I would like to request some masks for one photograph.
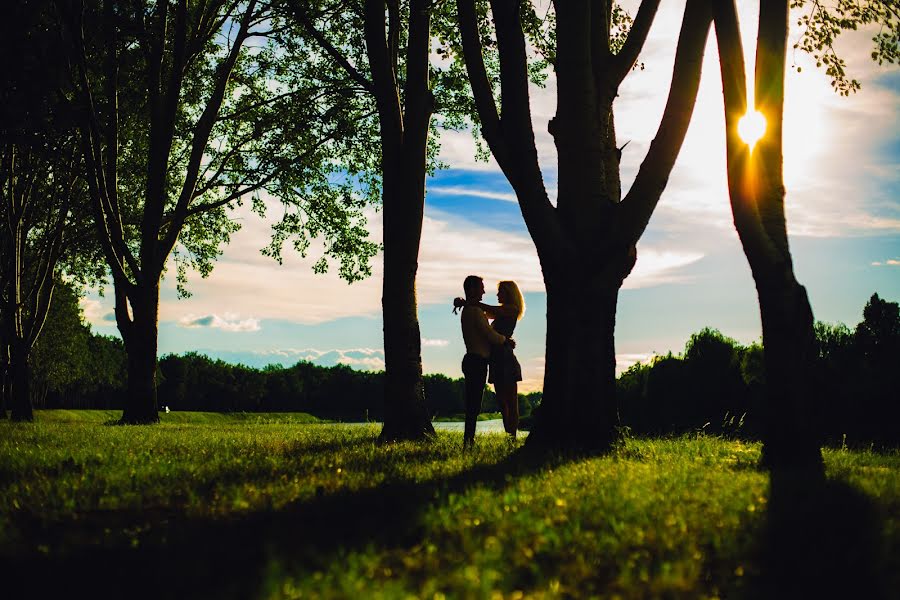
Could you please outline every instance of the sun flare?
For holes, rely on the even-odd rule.
[[[738,133],[742,140],[752,148],[760,138],[764,135],[766,128],[766,121],[764,116],[756,110],[748,113],[739,120],[738,125]]]

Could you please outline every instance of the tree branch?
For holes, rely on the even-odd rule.
[[[734,223],[752,269],[762,261],[770,264],[777,262],[778,252],[763,228],[755,195],[755,169],[750,147],[740,139],[738,128],[739,119],[747,112],[746,74],[742,44],[736,8],[733,0],[720,0],[714,3],[714,19],[722,82],[726,127],[726,149],[728,188]]]
[[[478,114],[482,134],[501,169],[505,172],[512,166],[507,143],[502,132],[498,110],[493,94],[493,89],[486,71],[474,0],[457,0],[457,14],[460,30],[463,55],[476,109]]]
[[[384,0],[365,0],[364,11],[364,25],[366,45],[375,97],[381,123],[381,135],[385,152],[389,154],[395,151],[402,141],[405,129],[396,74],[393,70],[385,33],[385,7]]]
[[[660,0],[643,0],[640,4],[637,14],[621,51],[613,57],[610,70],[610,80],[617,89],[634,65],[643,47],[659,6]],[[710,0],[714,3],[718,0]]]
[[[349,77],[370,93],[376,95],[374,84],[349,62],[346,58],[325,36],[322,32],[318,31],[305,12],[299,7],[300,3],[292,3],[291,7],[295,18],[304,29],[329,56],[346,72]]]
[[[628,246],[634,245],[644,231],[664,189],[682,144],[692,115],[698,89],[705,46],[712,19],[710,0],[687,0],[677,47],[672,80],[666,106],[656,136],[653,140],[631,188],[622,202],[615,206],[622,219],[618,234],[621,242]]]
[[[206,106],[196,126],[191,145],[191,155],[186,169],[185,180],[175,208],[173,222],[163,240],[154,260],[154,271],[161,274],[167,258],[175,244],[186,217],[189,203],[193,199],[203,155],[219,110],[222,104],[229,79],[239,56],[241,48],[247,37],[249,25],[257,6],[257,0],[250,0],[241,19],[239,29],[227,58],[218,66],[213,90]]]

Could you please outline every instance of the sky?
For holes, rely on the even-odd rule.
[[[871,32],[850,32],[836,46],[863,90],[848,98],[838,96],[808,56],[789,50],[801,32],[790,30],[784,132],[787,223],[797,279],[807,288],[816,319],[855,325],[873,292],[891,301],[900,301],[900,73],[898,65],[880,67],[870,61]],[[617,370],[667,351],[679,353],[691,334],[710,326],[745,344],[760,340],[761,330],[755,287],[731,219],[725,175],[724,120],[715,40],[711,34],[706,51],[701,86],[692,122],[665,192],[638,246],[637,264],[620,293],[616,332]],[[207,279],[194,274],[188,282],[192,297],[178,300],[173,275],[162,283],[159,340],[159,355],[192,351],[252,366],[308,360],[320,365],[346,364],[358,369],[379,370],[384,366],[381,315],[381,254],[373,262],[373,276],[350,286],[333,273],[313,274],[314,253],[305,259],[286,251],[282,266],[259,252],[269,241],[271,224],[239,208],[233,215],[242,225]],[[444,132],[440,157],[450,167],[429,178],[417,285],[424,371],[460,377],[464,351],[458,318],[451,311],[451,298],[462,294],[462,281],[469,273],[484,276],[487,302],[495,302],[496,282],[507,278],[519,283],[528,307],[514,334],[524,377],[519,391],[540,390],[543,376],[546,298],[537,257],[512,190],[496,163],[475,161],[475,144],[469,132]],[[663,0],[640,61],[646,68],[628,75],[614,107],[619,143],[630,141],[621,158],[624,196],[656,132],[668,90],[683,2]],[[556,111],[553,75],[544,89],[532,87],[532,114],[543,173],[552,199],[556,188],[556,152],[546,124]],[[110,293],[103,297],[94,292],[82,301],[86,318],[97,333],[117,336]],[[749,70],[752,64],[756,16],[753,1],[739,3]],[[381,241],[381,213],[367,211],[372,240]],[[624,3],[634,16],[636,2]]]

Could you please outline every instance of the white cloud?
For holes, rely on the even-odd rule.
[[[259,320],[255,318],[249,318],[241,320],[237,315],[229,314],[225,314],[223,318],[215,314],[209,314],[202,316],[197,316],[190,314],[178,319],[178,326],[186,328],[207,328],[220,329],[224,331],[235,332],[254,332],[260,330]]]
[[[667,283],[673,283],[685,281],[685,277],[678,273],[680,269],[701,259],[704,254],[697,252],[686,252],[675,250],[665,250],[645,249],[639,245],[637,253],[637,261],[631,274],[625,281],[623,289],[635,289],[655,286]]]
[[[440,339],[436,339],[422,338],[421,342],[423,347],[446,347],[450,344],[448,340]]]
[[[433,185],[428,188],[428,194],[465,196],[499,200],[516,203],[518,202],[517,197],[514,193],[493,192],[470,187],[456,186],[439,186]]]
[[[103,317],[106,311],[106,309],[102,302],[96,299],[85,297],[81,297],[79,300],[85,319],[88,323],[95,324],[99,324],[103,322]]]
[[[900,266],[900,260],[896,259],[888,259],[884,261],[875,261],[870,264],[873,266]]]

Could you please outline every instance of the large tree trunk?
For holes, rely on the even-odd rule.
[[[9,369],[9,346],[4,340],[0,345],[0,419],[7,419],[7,411],[10,406],[11,389],[11,385]],[[2,323],[0,323],[0,327],[3,327]]]
[[[550,202],[538,162],[529,102],[527,51],[518,2],[495,0],[490,3],[496,32],[501,80],[501,111],[497,107],[485,65],[475,1],[458,0],[457,5],[464,55],[483,134],[518,197],[524,220],[534,241],[542,267],[547,294],[548,312],[544,398],[527,445],[565,450],[592,451],[609,449],[616,435],[614,326],[618,291],[635,263],[635,244],[643,232],[665,186],[687,130],[699,86],[700,69],[711,17],[707,0],[688,0],[679,37],[671,86],[661,124],[627,196],[623,200],[619,168],[621,152],[617,147],[612,106],[620,85],[638,57],[659,3],[654,0],[643,1],[624,46],[615,54],[610,47],[610,3],[576,0],[556,1],[556,52],[557,112],[549,127],[558,151],[558,193],[556,206]]]
[[[559,272],[549,276],[545,267],[547,283],[547,338],[543,398],[533,429],[526,441],[529,446],[577,452],[598,452],[608,450],[615,440],[618,417],[615,389],[615,367],[614,330],[619,284],[605,285],[601,278],[589,276],[580,263],[563,265]],[[572,310],[573,298],[589,298],[590,310]]]
[[[12,421],[33,421],[33,414],[29,386],[30,382],[29,361],[29,345],[22,340],[13,338],[11,346],[10,363],[11,396],[10,400],[11,416]]]
[[[122,316],[118,314],[119,328],[122,335],[128,358],[128,373],[127,396],[121,422],[128,424],[146,424],[158,422],[156,373],[157,368],[158,320],[159,292],[158,282],[150,286],[134,287],[134,293],[129,295],[132,316],[129,322],[121,323]]]
[[[391,164],[385,161],[383,222],[384,230],[383,323],[385,360],[384,425],[379,438],[383,441],[410,440],[421,439],[435,433],[426,408],[422,375],[421,342],[415,286],[424,207],[425,148],[422,144],[421,154],[404,152],[404,158]]]

